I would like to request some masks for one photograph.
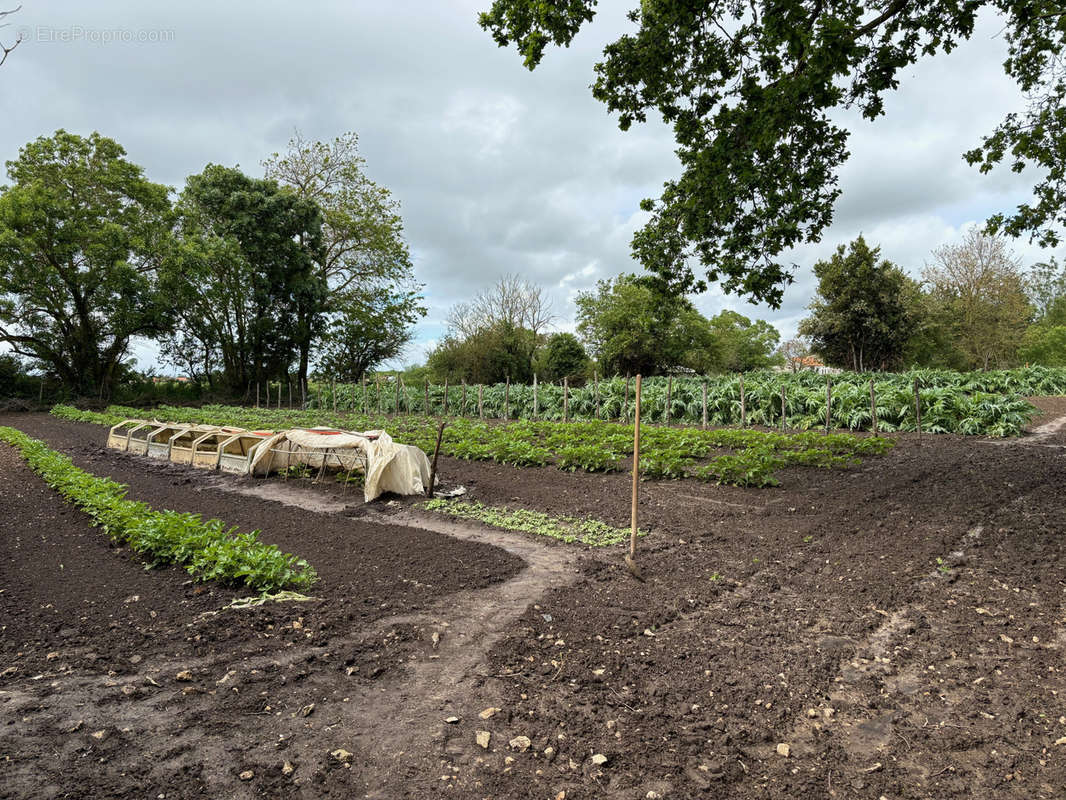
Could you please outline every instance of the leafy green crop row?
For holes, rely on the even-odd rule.
[[[465,501],[434,499],[424,503],[423,508],[460,518],[477,521],[507,530],[520,531],[549,537],[568,543],[578,543],[595,547],[615,545],[629,541],[630,529],[613,527],[601,521],[592,519],[582,519],[566,516],[555,517],[538,511],[487,506],[475,501]],[[645,536],[645,531],[638,531],[638,536]]]
[[[868,382],[874,380],[879,431],[916,431],[917,425],[913,384],[918,381],[923,432],[999,436],[1018,435],[1036,410],[1023,398],[1029,396],[1066,394],[1066,368],[1030,367],[1012,370],[963,373],[944,370],[919,370],[898,374],[874,373],[843,373],[832,376],[831,426],[838,429],[869,430],[872,423]],[[319,409],[347,411],[441,415],[444,411],[446,395],[448,415],[479,417],[478,386],[408,385],[368,382],[365,387],[358,384],[313,386],[308,405]],[[741,423],[741,375],[645,379],[642,394],[642,416],[649,422],[700,424],[703,418],[703,388],[707,388],[707,422],[714,427]],[[781,391],[785,392],[785,428],[805,431],[825,425],[826,378],[813,372],[779,373],[764,371],[743,375],[746,423],[778,428],[782,418]],[[563,386],[541,382],[534,407],[533,386],[514,384],[481,387],[481,409],[487,418],[563,420]],[[624,378],[613,378],[568,389],[567,415],[570,420],[629,420],[633,412],[632,382]]]
[[[860,456],[879,455],[893,446],[894,440],[884,437],[861,437],[849,434],[786,433],[730,429],[701,430],[642,425],[640,473],[647,479],[691,477],[744,486],[776,486],[775,472],[784,466],[845,467],[855,463]],[[517,466],[542,466],[550,464],[569,471],[609,472],[622,469],[633,455],[632,427],[601,421],[565,423],[519,421],[505,424],[489,423],[463,418],[452,418],[445,429],[440,452],[459,459],[494,461]],[[371,417],[359,414],[336,414],[315,410],[295,411],[216,406],[199,408],[159,407],[154,414],[168,421],[278,429],[322,425],[361,430],[384,428],[397,440],[431,452],[435,443],[437,421],[424,417]],[[57,406],[52,413],[63,418],[108,425],[144,414],[134,409],[112,406],[105,415],[79,411],[66,406]],[[732,452],[721,454],[702,467],[698,464],[723,449]]]
[[[9,427],[0,427],[0,440],[18,448],[30,467],[67,500],[87,513],[114,541],[123,542],[145,559],[150,567],[165,564],[180,564],[199,579],[240,582],[257,591],[272,592],[283,588],[306,589],[317,580],[316,572],[305,561],[258,540],[258,531],[240,533],[216,519],[205,521],[197,514],[153,510],[144,503],[125,499],[127,487],[109,479],[92,475],[75,467],[69,458],[48,448],[45,444]]]

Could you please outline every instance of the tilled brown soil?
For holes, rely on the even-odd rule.
[[[362,547],[330,550],[330,543],[403,504],[364,508],[348,494],[291,487],[292,501],[341,511],[311,515],[323,538],[281,522],[309,512],[218,490],[219,479],[247,491],[269,491],[278,482],[242,482],[101,451],[102,429],[35,416],[0,419],[71,453],[81,466],[130,484],[133,498],[200,511],[249,528],[312,561],[324,576],[314,604],[207,615],[233,596],[227,589],[187,584],[176,570],[144,572],[7,457],[0,465],[4,562],[0,607],[7,622],[0,657],[18,669],[2,678],[0,747],[13,761],[0,796],[492,797],[497,798],[796,798],[1052,798],[1066,796],[1066,678],[1066,568],[1063,557],[1065,463],[1056,436],[998,445],[956,437],[903,437],[894,451],[850,471],[789,470],[780,488],[756,491],[671,481],[642,484],[641,520],[653,533],[641,542],[642,584],[626,575],[615,550],[585,555],[579,575],[516,584],[513,555],[451,539],[419,549],[420,537],[443,538],[397,526],[367,527]],[[624,525],[628,518],[628,478],[442,460],[442,476],[483,502],[594,516]],[[465,640],[461,620],[503,603],[529,605],[519,618],[487,619]],[[569,558],[570,549],[533,543],[523,557],[546,566]],[[26,528],[50,531],[40,547],[15,534]],[[428,627],[425,620],[449,618],[459,627]],[[77,614],[92,598],[101,612]],[[392,548],[370,543],[399,534]],[[67,559],[85,563],[68,576]],[[175,678],[190,663],[192,681]]]

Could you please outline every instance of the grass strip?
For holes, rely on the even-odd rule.
[[[217,519],[204,521],[199,514],[154,510],[145,503],[126,499],[127,486],[106,478],[98,477],[75,467],[70,459],[16,429],[0,426],[0,440],[17,448],[32,470],[69,502],[82,510],[115,541],[126,544],[144,559],[149,568],[167,564],[181,565],[197,579],[241,583],[256,591],[266,593],[286,589],[307,589],[316,582],[317,576],[313,568],[304,560],[258,540],[259,531],[241,533]]]
[[[480,522],[507,530],[524,532],[547,537],[568,543],[577,543],[594,547],[602,547],[626,543],[631,533],[628,528],[616,528],[598,520],[565,516],[556,517],[537,511],[488,506],[476,501],[464,501],[441,499],[434,499],[421,504],[424,509],[456,517]],[[643,531],[638,531],[639,537],[647,534]]]

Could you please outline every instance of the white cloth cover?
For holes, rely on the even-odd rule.
[[[365,463],[364,499],[368,502],[388,491],[403,495],[422,494],[428,484],[430,467],[427,455],[418,447],[394,443],[390,436],[383,431],[353,432],[324,429],[296,429],[281,432],[267,439],[257,447],[249,469],[251,475],[265,475],[300,463],[319,469],[324,462],[346,469]]]

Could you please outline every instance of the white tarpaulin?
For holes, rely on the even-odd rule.
[[[426,454],[417,447],[395,443],[385,431],[352,432],[327,429],[294,429],[276,434],[263,442],[255,451],[249,469],[250,474],[263,476],[296,465],[306,465],[312,468],[333,467],[349,470],[357,468],[365,470],[364,496],[367,503],[387,491],[403,495],[422,494],[429,481],[430,464]]]

